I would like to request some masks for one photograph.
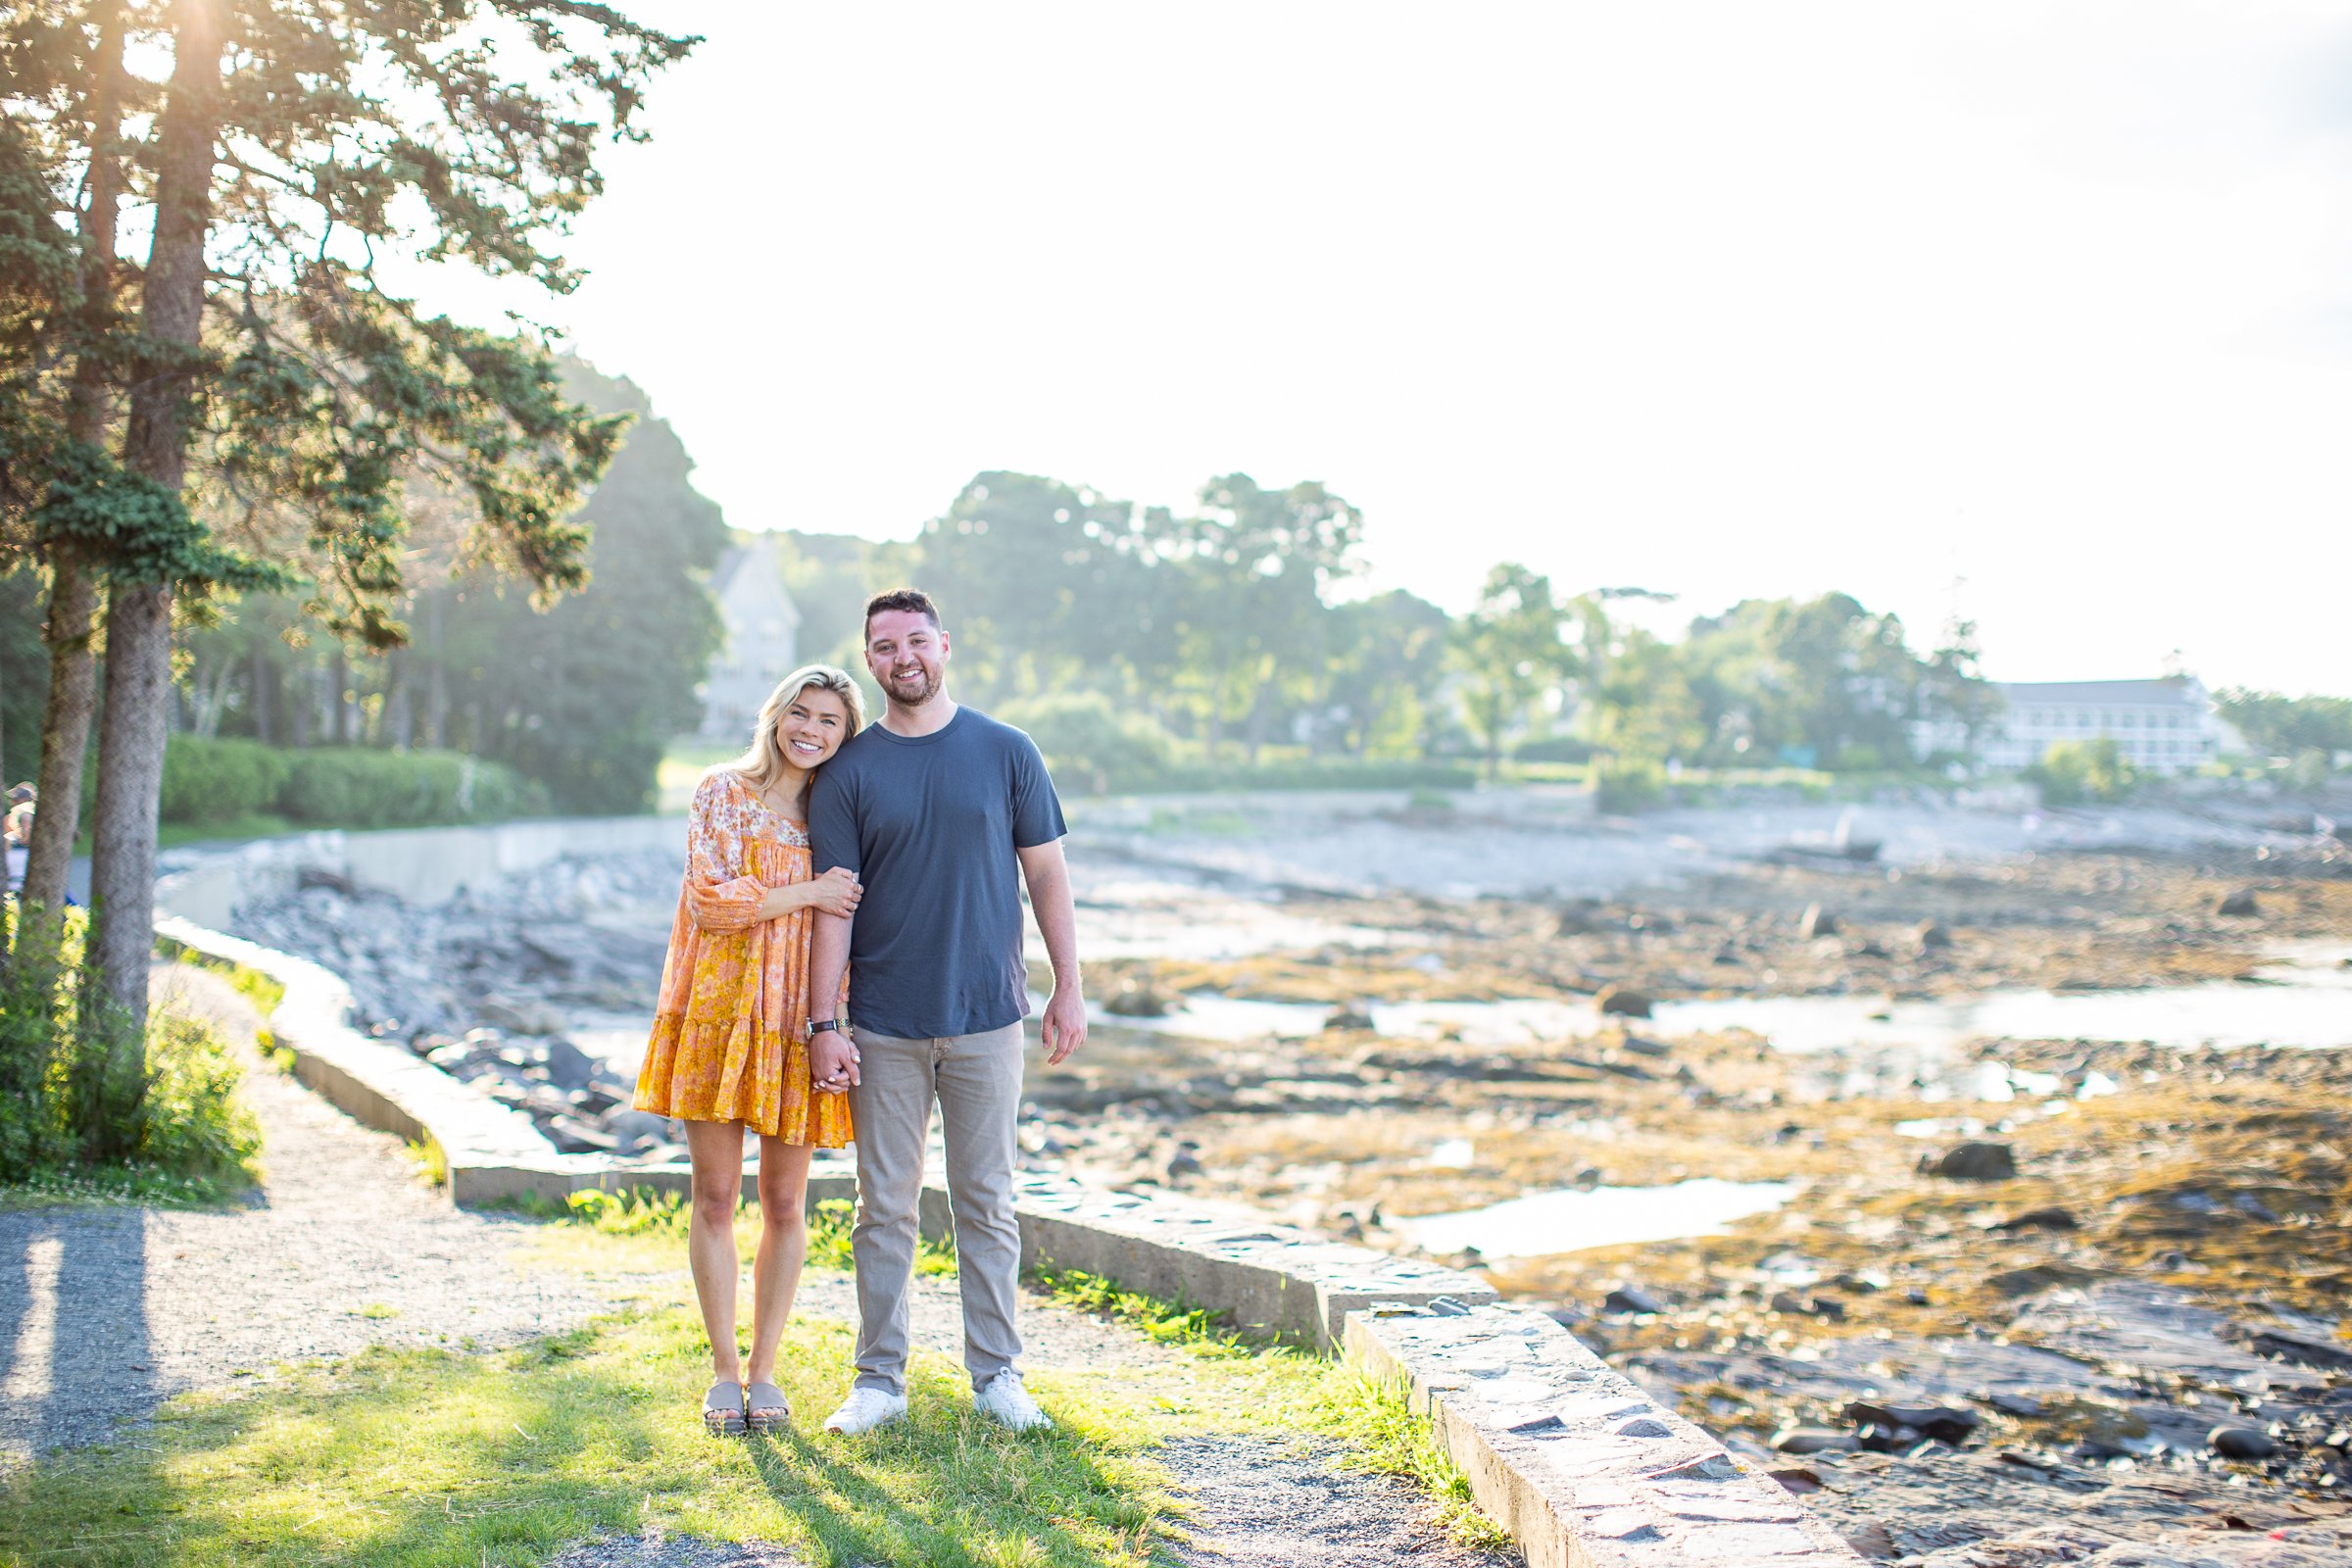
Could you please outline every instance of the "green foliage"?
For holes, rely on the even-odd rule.
[[[684,1237],[691,1219],[691,1209],[682,1193],[644,1188],[632,1188],[616,1193],[591,1189],[571,1193],[565,1202],[572,1219],[602,1234],[630,1236],[654,1234]]]
[[[1414,1413],[1400,1386],[1357,1374],[1330,1381],[1324,1388],[1320,1413],[1327,1428],[1349,1441],[1350,1446],[1341,1459],[1342,1466],[1370,1473],[1396,1475],[1412,1482],[1437,1502],[1440,1521],[1457,1542],[1477,1549],[1508,1551],[1511,1538],[1477,1506],[1468,1476],[1438,1439],[1430,1416]]]
[[[1614,758],[1594,764],[1592,775],[1599,808],[1609,813],[1628,813],[1659,805],[1664,798],[1666,781],[1663,767],[1657,762],[1642,758]]]
[[[68,1191],[90,1185],[178,1197],[212,1198],[247,1185],[260,1140],[250,1116],[233,1097],[240,1072],[218,1034],[203,1021],[162,1010],[149,1021],[143,1042],[135,1037],[138,1026],[80,966],[84,928],[81,910],[69,912],[61,969],[43,975],[31,964],[12,964],[0,978],[0,1185]]]
[[[856,1202],[845,1199],[830,1199],[816,1203],[808,1219],[807,1259],[811,1265],[845,1271],[855,1268],[852,1241],[856,1222]],[[925,1276],[952,1277],[957,1272],[956,1255],[952,1236],[941,1241],[918,1236],[914,1271]]]
[[[1470,613],[1451,628],[1450,652],[1460,682],[1463,710],[1482,747],[1489,778],[1497,775],[1504,743],[1523,723],[1538,696],[1562,681],[1578,664],[1565,639],[1568,612],[1555,599],[1549,578],[1513,562],[1493,567]]]
[[[637,418],[603,482],[575,520],[596,528],[586,563],[596,580],[548,611],[505,591],[490,562],[479,563],[399,605],[412,646],[372,656],[307,633],[304,606],[278,595],[259,594],[217,604],[209,621],[182,629],[181,704],[197,731],[309,747],[312,740],[353,739],[376,748],[458,748],[541,782],[542,791],[518,792],[506,771],[476,772],[469,805],[460,808],[451,793],[465,782],[444,763],[424,768],[425,783],[338,763],[291,786],[307,804],[285,812],[300,819],[396,821],[479,819],[555,807],[582,812],[630,811],[648,804],[664,742],[696,718],[695,688],[717,637],[716,615],[701,579],[727,538],[716,508],[692,490],[684,449],[635,387],[568,365],[564,386],[616,418]],[[335,718],[322,735],[313,733],[322,692]],[[324,799],[371,798],[341,808]],[[318,817],[348,808],[364,815]]]
[[[2298,698],[2242,688],[2227,688],[2214,695],[2220,714],[2241,733],[2257,755],[2292,758],[2309,751],[2329,754],[2352,751],[2352,698],[2312,696]]]
[[[1100,692],[1080,692],[1012,702],[1000,707],[993,715],[1027,732],[1040,748],[1058,786],[1066,792],[1102,793],[1133,788],[1165,770],[1174,752],[1172,737],[1148,715],[1124,708]]]
[[[1206,1352],[1252,1355],[1268,1336],[1248,1337],[1232,1326],[1230,1313],[1162,1298],[1125,1288],[1109,1279],[1078,1269],[1038,1269],[1033,1276],[1060,1305],[1124,1322],[1157,1343],[1184,1345]]]
[[[211,823],[273,809],[292,771],[290,755],[254,742],[235,740],[204,740],[187,736],[173,736],[166,747],[160,812],[162,820],[188,823]]]
[[[2113,737],[2102,736],[2086,741],[2053,741],[2037,763],[2024,770],[2023,777],[2038,786],[2045,804],[2057,806],[2124,800],[2136,786],[2136,773]]]
[[[41,637],[43,587],[31,569],[0,570],[0,790],[36,774],[43,706],[47,697],[49,658]]]
[[[361,828],[374,828],[505,819],[544,809],[546,792],[510,769],[459,754],[320,748],[289,754],[289,770],[276,804],[280,812],[296,822]]]
[[[244,822],[267,812],[296,824],[363,829],[502,820],[546,810],[547,792],[505,766],[455,753],[379,751],[362,748],[278,749],[248,741],[172,736],[166,752],[161,818],[168,823],[201,825]]]

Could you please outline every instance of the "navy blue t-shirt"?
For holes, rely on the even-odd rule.
[[[944,728],[925,736],[902,737],[877,722],[845,742],[809,787],[808,827],[815,872],[842,866],[857,872],[865,890],[852,924],[851,1017],[856,1027],[906,1039],[975,1034],[1012,1024],[1028,1012],[1017,850],[1054,842],[1066,832],[1060,806],[1038,749],[1026,733],[963,707]]]

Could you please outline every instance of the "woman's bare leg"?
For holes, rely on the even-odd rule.
[[[688,1120],[685,1124],[692,1168],[692,1206],[689,1237],[690,1266],[711,1350],[715,1380],[744,1382],[736,1332],[736,1294],[739,1264],[734,1236],[734,1217],[741,1199],[743,1124]]]
[[[755,1317],[748,1374],[752,1382],[772,1382],[779,1342],[789,1316],[806,1253],[805,1193],[811,1151],[808,1146],[790,1144],[775,1138],[761,1137],[760,1149],[759,1191],[762,1227],[755,1267]]]

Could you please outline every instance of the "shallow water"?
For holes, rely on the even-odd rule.
[[[2068,993],[2017,989],[1924,1001],[1892,1002],[1876,996],[1735,997],[1657,1003],[1652,1019],[1634,1027],[1664,1035],[1746,1029],[1780,1050],[1802,1054],[1843,1048],[1945,1051],[1984,1039],[2074,1039],[2152,1043],[2177,1048],[2269,1045],[2321,1049],[2352,1047],[2352,970],[2340,944],[2284,947],[2257,970],[2264,983],[2223,982],[2119,991]],[[1493,1002],[1375,1004],[1367,1011],[1377,1032],[1397,1038],[1457,1038],[1474,1045],[1529,1044],[1591,1033],[1603,1021],[1590,1003],[1513,1000]],[[1319,1032],[1334,1010],[1324,1004],[1264,1002],[1199,994],[1185,998],[1183,1009],[1162,1019],[1117,1019],[1122,1025],[1220,1041],[1305,1037]]]
[[[1425,1250],[1440,1256],[1473,1247],[1488,1259],[1547,1255],[1600,1247],[1719,1235],[1735,1220],[1781,1207],[1794,1191],[1792,1184],[1776,1182],[1739,1183],[1704,1178],[1666,1186],[1567,1189],[1536,1192],[1476,1209],[1391,1220],[1389,1226]]]

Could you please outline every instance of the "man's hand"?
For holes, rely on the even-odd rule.
[[[1078,1051],[1085,1043],[1088,1027],[1083,996],[1076,984],[1056,986],[1042,1017],[1041,1032],[1048,1065],[1058,1065]]]
[[[858,1055],[853,1043],[836,1030],[825,1028],[814,1035],[809,1044],[809,1067],[813,1086],[819,1093],[842,1093],[859,1084]]]

